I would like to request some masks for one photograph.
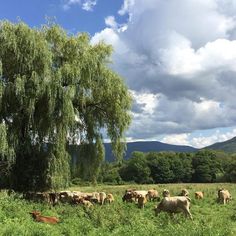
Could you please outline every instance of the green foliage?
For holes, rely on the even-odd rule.
[[[153,152],[147,153],[137,152],[133,152],[131,158],[118,165],[112,164],[106,164],[104,170],[100,175],[101,183],[108,175],[113,174],[118,180],[120,176],[123,181],[141,183],[165,183],[198,182],[202,183],[209,182],[223,182],[227,181],[231,182],[235,182],[236,179],[235,174],[235,155],[225,153],[216,151],[204,150],[194,153],[185,153],[163,152]],[[116,175],[118,171],[119,176]],[[119,182],[112,182],[115,183]]]
[[[134,181],[137,183],[152,183],[153,181],[150,177],[151,172],[148,166],[148,163],[145,154],[140,152],[133,152],[132,155],[132,157],[123,168],[121,168],[119,172],[121,177],[124,181]]]
[[[92,179],[95,183],[104,154],[102,144],[102,129],[106,130],[112,142],[113,151],[119,160],[124,152],[123,137],[124,132],[128,127],[131,120],[129,111],[131,106],[131,98],[122,79],[107,66],[109,62],[112,51],[111,47],[102,43],[92,46],[88,34],[68,35],[60,26],[53,24],[46,25],[39,29],[31,28],[22,22],[15,24],[5,21],[0,21],[0,128],[2,132],[0,137],[1,155],[7,152],[16,157],[12,170],[12,183],[14,188],[19,190],[34,189],[38,186],[42,189],[56,189],[69,185],[70,173],[69,159],[66,147],[68,141],[72,142],[76,139],[92,148],[92,153],[88,154],[88,162],[87,169],[91,169]]]
[[[193,167],[195,171],[194,172],[193,177],[193,181],[198,182],[215,182],[217,173],[218,172],[220,171],[220,163],[216,156],[214,152],[207,150],[203,150],[196,153],[193,158]]]

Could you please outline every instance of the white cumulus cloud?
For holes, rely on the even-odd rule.
[[[94,44],[102,40],[114,46],[113,62],[112,66],[125,80],[134,97],[133,116],[133,122],[127,134],[128,139],[155,139],[159,135],[174,135],[171,140],[181,140],[182,144],[191,136],[185,134],[190,134],[196,130],[204,130],[225,127],[231,127],[236,125],[236,105],[235,100],[236,78],[236,0],[140,0],[124,0],[118,14],[129,16],[125,26],[125,30],[119,30],[119,26],[114,17],[109,16],[105,19],[107,28],[95,34],[91,41]],[[198,138],[192,144],[199,146]],[[201,143],[208,143],[201,136]],[[208,137],[208,141],[214,139]],[[219,135],[216,140],[220,140]]]

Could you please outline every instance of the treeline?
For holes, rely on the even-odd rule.
[[[108,183],[121,184],[125,182],[134,182],[139,184],[164,183],[198,182],[201,183],[226,182],[236,182],[236,155],[226,153],[217,151],[206,150],[202,150],[195,153],[154,152],[147,153],[137,152],[133,152],[130,159],[119,163],[112,163],[104,162],[101,166],[97,181],[103,183]],[[89,177],[79,175],[77,171],[77,175],[74,178],[74,182],[81,180],[81,181],[85,180],[89,181]]]

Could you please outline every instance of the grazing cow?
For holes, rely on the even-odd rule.
[[[147,199],[146,196],[144,196],[140,194],[139,196],[138,194],[138,207],[143,209],[145,204],[147,203]]]
[[[186,189],[182,189],[180,195],[181,196],[187,196],[185,197],[189,196],[189,191]]]
[[[148,193],[148,191],[144,190],[136,190],[132,192],[135,200],[137,203],[139,196],[140,195],[141,195],[145,197],[146,197],[146,196]]]
[[[74,194],[70,191],[61,191],[59,194],[59,201],[63,203],[73,203],[73,198]]]
[[[113,201],[114,203],[114,198],[113,194],[110,193],[106,195],[108,196],[105,198],[105,202],[109,203],[110,205]]]
[[[165,189],[164,189],[162,194],[164,198],[165,197],[170,197],[170,194],[169,190]]]
[[[148,192],[146,196],[147,200],[152,201],[161,199],[159,197],[158,191],[154,189],[150,189],[152,190],[148,190]]]
[[[137,190],[135,189],[127,189],[126,188],[125,193],[129,192],[133,192]]]
[[[135,202],[135,199],[134,194],[131,190],[131,192],[125,192],[124,196],[122,198],[123,202]]]
[[[93,203],[98,203],[100,201],[100,197],[98,192],[91,192],[93,193],[88,193],[85,195],[83,195],[84,199],[89,201]]]
[[[90,201],[86,200],[82,197],[74,196],[73,199],[73,203],[82,205],[86,207],[87,208],[93,207],[93,205]]]
[[[225,204],[229,202],[232,198],[228,190],[222,189],[224,190],[218,190],[218,201],[221,203]]]
[[[104,192],[100,192],[99,195],[99,202],[102,206],[103,205],[106,198],[106,193]]]
[[[176,196],[174,197],[164,197],[155,209],[155,211],[156,215],[160,213],[162,211],[170,213],[176,213],[183,212],[185,216],[190,218],[191,220],[192,218],[192,216],[189,209],[190,205],[190,201],[191,201],[189,197],[180,196]]]
[[[59,220],[57,217],[43,216],[42,216],[40,212],[36,211],[32,211],[34,212],[30,212],[30,213],[35,220],[35,221],[40,222],[52,224],[56,224],[60,221]]]
[[[49,194],[49,203],[54,206],[58,203],[59,194],[55,192],[53,192],[55,193],[51,192],[47,194]]]
[[[195,193],[195,199],[203,199],[204,195],[204,192],[198,191],[196,192]]]
[[[81,204],[85,206],[87,208],[93,207],[93,205],[90,201],[83,199],[82,198]]]

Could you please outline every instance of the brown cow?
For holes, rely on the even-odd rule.
[[[125,192],[124,196],[122,198],[123,202],[135,202],[135,197],[133,192],[132,191],[130,192]]]
[[[35,221],[40,222],[52,224],[57,224],[59,221],[60,220],[56,217],[47,216],[43,216],[42,217],[41,212],[35,211],[31,212],[30,213],[35,220]]]

